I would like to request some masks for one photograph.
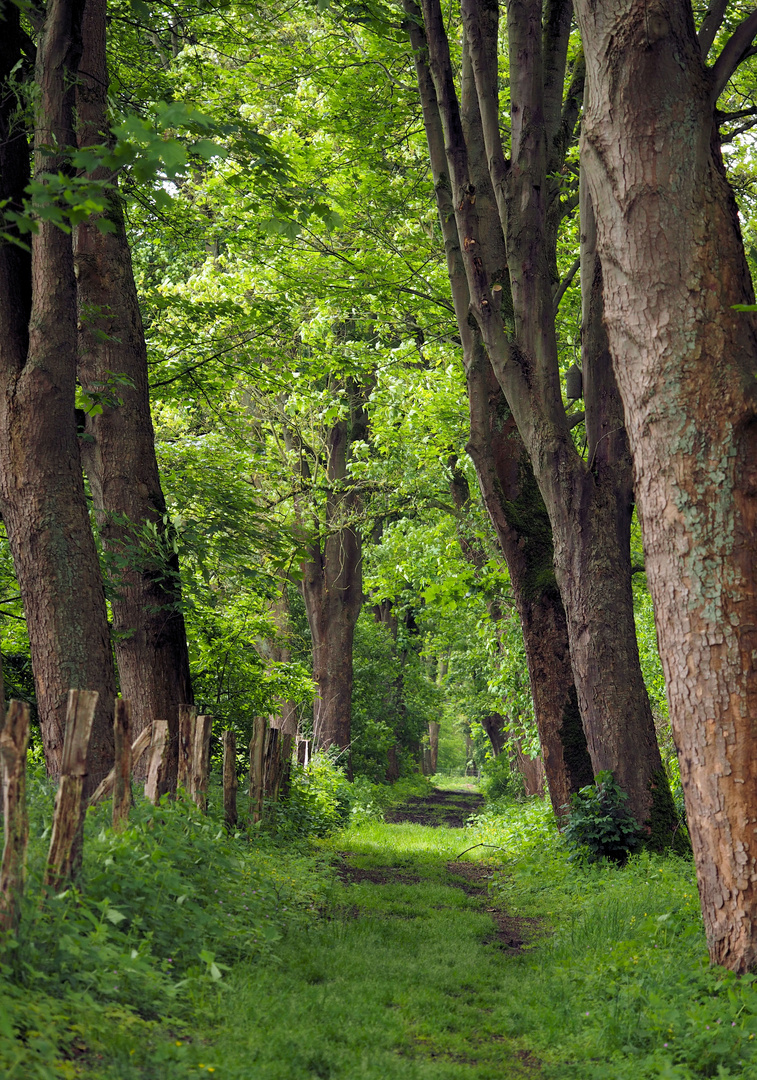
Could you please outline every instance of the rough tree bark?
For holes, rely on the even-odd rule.
[[[366,437],[367,421],[360,388],[354,385],[350,389],[351,416],[336,422],[329,431],[327,442],[325,519],[320,528],[324,531],[310,542],[308,559],[301,564],[303,576],[301,584],[312,639],[313,675],[317,688],[314,706],[314,746],[324,749],[333,746],[348,750],[351,738],[351,700],[353,680],[352,656],[355,627],[362,603],[362,551],[360,534],[355,518],[359,505],[359,495],[348,474],[349,450],[351,442]],[[348,770],[351,774],[348,754]]]
[[[757,514],[757,328],[752,314],[734,311],[732,305],[754,301],[734,200],[723,170],[715,124],[715,99],[754,37],[755,13],[737,29],[709,71],[703,62],[715,33],[705,24],[698,43],[690,3],[676,0],[639,7],[628,0],[609,0],[600,6],[578,0],[576,6],[587,54],[588,90],[582,153],[598,224],[598,243],[604,274],[605,318],[635,463],[637,498],[671,716],[678,751],[711,960],[741,972],[757,966],[757,749],[753,725],[757,707],[757,579],[755,557]]]
[[[18,922],[21,900],[26,878],[26,857],[29,829],[28,814],[26,806],[26,758],[30,729],[29,705],[18,701],[12,701],[4,725],[0,730],[0,776],[2,780],[3,830],[4,841],[0,871],[0,932],[14,929]]]
[[[570,27],[570,1],[519,0],[508,7],[511,114],[511,160],[506,162],[501,139],[497,85],[498,5],[469,0],[461,2],[466,43],[480,114],[461,118],[439,0],[423,0],[429,57],[443,127],[457,229],[470,295],[470,310],[529,455],[552,526],[555,572],[566,613],[572,666],[580,709],[595,772],[609,768],[629,796],[629,804],[638,821],[648,825],[652,846],[664,847],[675,833],[675,814],[655,737],[651,711],[641,675],[633,625],[630,577],[622,572],[628,485],[616,488],[616,478],[628,462],[609,439],[602,449],[608,458],[600,467],[599,452],[585,463],[574,446],[561,393],[554,316],[554,242],[549,233],[550,176],[560,170],[579,106],[582,75],[579,70],[563,103],[565,58]],[[611,385],[603,380],[603,393],[586,397],[586,408],[596,410],[598,429],[612,408]],[[483,170],[477,162],[485,162],[498,213],[492,213],[478,195]],[[505,240],[506,266],[493,261],[490,237],[501,232]]]
[[[178,705],[193,702],[178,562],[170,544],[165,501],[158,471],[150,409],[146,347],[119,192],[113,182],[105,215],[115,231],[102,232],[95,216],[83,221],[73,232],[79,315],[79,379],[84,390],[98,396],[103,412],[87,416],[81,452],[92,493],[100,534],[109,555],[126,556],[131,565],[111,575],[110,593],[116,654],[121,692],[131,704],[134,735],[156,720],[169,723],[168,790],[175,791],[178,747]],[[82,29],[83,49],[76,100],[79,146],[108,144],[106,37],[106,0],[86,0]],[[107,391],[109,378],[124,375],[132,385],[117,384]],[[101,169],[92,178],[106,179]]]
[[[67,694],[70,687],[97,689],[99,697],[89,749],[86,789],[90,792],[110,769],[113,752],[112,719],[115,683],[103,586],[85,498],[74,411],[77,345],[76,291],[71,237],[50,221],[41,220],[32,241],[31,257],[11,243],[0,246],[0,506],[24,603],[47,768],[51,776],[59,776],[64,737]],[[39,36],[36,59],[35,176],[69,171],[65,149],[73,144],[74,87],[81,49],[82,0],[50,0]],[[0,82],[3,86],[0,104],[0,197],[19,207],[28,177],[28,145],[7,80],[14,63],[22,58],[17,6],[5,4],[0,35]]]
[[[452,294],[466,371],[471,432],[467,450],[473,460],[482,495],[505,558],[523,631],[536,722],[543,754],[551,800],[556,814],[560,816],[572,793],[592,781],[593,776],[574,685],[565,615],[554,575],[551,528],[526,451],[475,326],[469,320],[470,297],[455,219],[444,145],[444,137],[433,80],[427,62],[425,37],[418,21],[419,11],[413,0],[406,0],[405,9],[409,15],[408,30],[413,48],[439,216],[443,232]],[[502,273],[507,262],[499,227],[489,231],[490,260]],[[463,107],[471,125],[478,111],[469,76],[463,90]],[[483,171],[479,201],[493,205],[493,194]],[[453,488],[452,496],[460,508],[466,503],[469,493]]]

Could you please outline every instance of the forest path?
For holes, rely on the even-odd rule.
[[[487,887],[494,865],[483,847],[458,860],[472,835],[461,826],[470,812],[481,808],[481,797],[470,792],[438,791],[393,810],[391,822],[372,822],[344,831],[328,842],[337,859],[337,875],[323,916],[306,929],[293,930],[277,948],[277,963],[234,972],[233,1013],[214,1040],[216,1060],[223,1063],[223,1076],[253,1080],[525,1080],[544,1076],[540,1064],[512,1034],[512,1008],[523,942],[539,931],[534,920],[513,917],[493,907]]]

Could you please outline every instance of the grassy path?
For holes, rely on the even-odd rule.
[[[338,836],[330,843],[339,853],[339,881],[333,886],[327,918],[316,921],[305,938],[300,933],[281,944],[276,964],[235,971],[231,1013],[214,1033],[213,1058],[222,1064],[219,1075],[247,1080],[326,1080],[515,1080],[542,1075],[540,1064],[518,1041],[502,1034],[511,1024],[523,940],[529,933],[528,921],[491,909],[487,894],[487,848],[478,848],[460,861],[456,857],[471,840],[460,826],[481,800],[467,792],[436,792],[429,799],[415,800],[386,823],[375,823]]]

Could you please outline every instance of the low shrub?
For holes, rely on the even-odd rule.
[[[512,765],[507,754],[503,753],[495,757],[488,757],[483,765],[480,783],[481,790],[487,799],[495,800],[503,798],[516,799],[523,799],[525,794],[522,776]]]
[[[629,796],[619,787],[610,771],[602,771],[597,774],[594,784],[585,786],[572,796],[569,806],[569,819],[563,833],[566,842],[572,853],[571,860],[594,862],[604,858],[621,864],[625,863],[630,853],[640,848],[643,842],[643,833],[625,805]]]
[[[253,841],[243,832],[230,837],[220,821],[201,813],[190,800],[164,801],[157,808],[139,797],[126,830],[116,834],[109,828],[109,803],[88,811],[82,873],[78,885],[44,897],[41,882],[48,843],[52,801],[49,783],[29,782],[30,824],[29,873],[17,935],[3,941],[0,981],[0,1075],[9,1080],[49,1080],[82,1075],[78,1063],[98,1059],[98,1076],[131,1077],[131,1067],[107,1065],[122,1053],[126,1062],[175,1060],[178,1075],[185,1076],[193,1061],[186,1037],[167,1039],[168,1032],[179,1032],[223,991],[225,974],[236,962],[272,956],[281,938],[296,921],[309,920],[320,905],[327,885],[315,856],[278,846],[264,833]]]

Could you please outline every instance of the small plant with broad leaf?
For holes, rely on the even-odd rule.
[[[570,819],[562,832],[568,847],[572,849],[571,860],[582,862],[595,862],[605,858],[623,865],[631,853],[639,849],[643,842],[643,833],[627,808],[627,795],[619,786],[610,771],[600,771],[596,776],[594,784],[585,786],[573,795],[567,807]]]

